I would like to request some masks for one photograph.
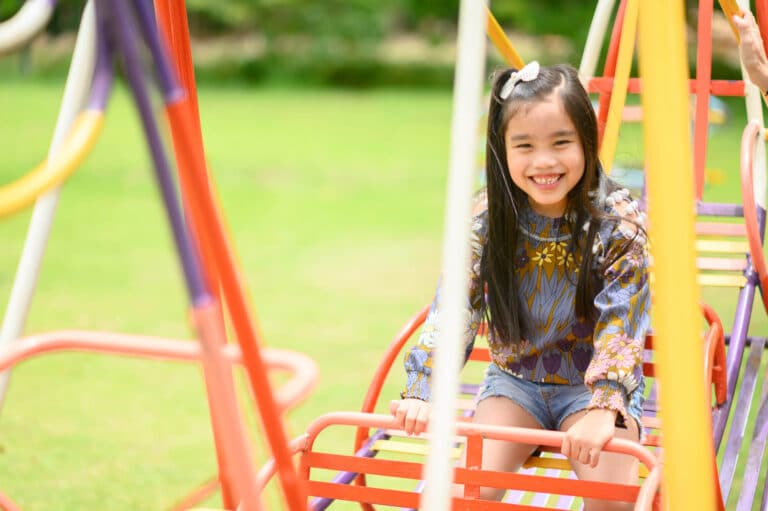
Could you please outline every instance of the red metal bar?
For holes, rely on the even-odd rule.
[[[255,483],[254,462],[234,390],[231,366],[221,354],[221,346],[225,344],[222,316],[217,304],[212,297],[209,304],[196,304],[192,312],[192,317],[200,342],[203,354],[202,360],[203,370],[214,429],[219,436],[223,450],[224,472],[228,477],[222,480],[222,485],[231,484],[235,497],[244,511],[258,511],[262,509],[259,493]]]
[[[476,471],[482,469],[482,460],[483,442],[481,437],[477,436],[467,437],[466,450],[466,461],[465,465],[467,469]],[[465,482],[464,487],[464,497],[471,498],[480,498],[480,484]]]
[[[542,445],[560,448],[565,432],[489,425],[470,422],[458,422],[457,427],[457,436],[481,435],[485,438],[510,441],[535,445]],[[343,425],[361,427],[391,429],[398,429],[396,420],[392,415],[373,414],[357,412],[332,412],[319,417],[312,422],[307,429],[307,449],[311,450],[318,434],[328,427],[334,425]],[[653,468],[657,463],[656,458],[637,443],[622,439],[614,438],[605,445],[604,451],[622,453],[635,457],[649,469]]]
[[[744,96],[744,85],[743,81],[737,80],[712,80],[709,86],[709,90],[712,95],[723,96],[732,96],[737,97]],[[588,92],[593,93],[602,93],[611,92],[613,85],[613,78],[596,77],[588,80]],[[634,94],[641,94],[641,78],[630,78],[628,86],[628,92]],[[695,80],[689,80],[689,93],[696,93],[698,88]]]
[[[626,8],[627,0],[622,0],[620,4],[615,18],[608,50],[604,67],[603,76],[611,80],[611,88],[600,91],[598,114],[598,143],[601,144],[607,120],[608,112],[611,99],[613,80],[615,76],[621,32]]]
[[[711,80],[712,21],[713,11],[713,0],[699,0],[698,9],[697,71],[696,80],[696,86],[697,90],[694,125],[694,176],[696,200],[701,200],[703,192],[707,147],[707,139],[709,124],[709,84]]]
[[[746,237],[746,229],[744,225],[739,223],[736,224],[716,222],[696,222],[695,227],[695,231],[697,235],[717,236]]]
[[[304,489],[297,475],[287,447],[288,443],[281,415],[278,410],[259,347],[259,340],[253,316],[246,298],[247,294],[226,235],[220,220],[217,204],[207,184],[207,169],[203,160],[191,151],[178,151],[179,169],[188,172],[191,182],[189,201],[199,206],[202,213],[201,233],[208,246],[212,247],[216,266],[220,272],[223,289],[235,332],[242,351],[251,391],[256,398],[257,407],[267,440],[276,460],[279,478],[284,497],[290,511],[301,511],[305,506]],[[191,147],[194,138],[190,131],[194,125],[192,110],[186,97],[167,106],[166,111],[181,147]]]
[[[192,125],[188,128],[191,139],[190,144],[181,139],[176,126],[171,122],[171,129],[178,168],[182,199],[189,229],[192,236],[197,242],[208,290],[213,294],[218,303],[224,303],[220,291],[220,281],[210,241],[200,231],[203,213],[194,201],[190,201],[190,182],[188,169],[180,168],[188,159],[181,156],[181,152],[194,152],[193,159],[205,162],[203,141],[199,118],[199,114],[189,38],[188,25],[185,6],[174,4],[169,0],[155,0],[155,8],[161,33],[164,37],[171,59],[187,95],[187,99],[193,112],[191,116]],[[226,454],[222,448],[224,442],[219,431],[214,428],[213,434],[222,492],[222,503],[226,509],[235,509],[238,504],[238,497],[232,493],[232,475],[225,472],[224,467],[228,466]],[[209,403],[209,410],[213,411],[213,403]],[[226,345],[226,337],[222,340]],[[212,423],[216,420],[211,416]]]
[[[768,271],[762,246],[762,237],[758,223],[754,195],[752,167],[753,163],[753,155],[760,132],[760,127],[754,120],[745,127],[742,138],[740,161],[742,202],[750,249],[751,262],[759,277],[761,295],[766,312],[768,313]]]
[[[21,511],[21,508],[16,505],[12,500],[0,492],[0,509],[7,511]]]

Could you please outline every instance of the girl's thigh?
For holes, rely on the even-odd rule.
[[[569,460],[578,478],[584,480],[623,484],[638,484],[639,462],[633,457],[627,455],[602,451],[600,455],[599,462],[595,469],[571,459]],[[633,505],[629,503],[611,502],[596,500],[585,499],[585,511],[600,510],[617,510],[632,509]],[[615,428],[615,438],[620,438],[639,443],[639,433],[636,421],[628,420],[626,428]],[[561,425],[561,430],[566,431],[576,422],[583,417],[586,411],[582,411],[574,414],[565,419]]]
[[[477,405],[473,422],[492,425],[541,429],[539,422],[526,410],[508,398],[502,397],[491,397],[481,400]],[[538,446],[487,439],[483,443],[483,469],[503,471],[516,471]]]

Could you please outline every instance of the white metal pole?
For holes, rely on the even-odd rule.
[[[450,158],[443,247],[441,313],[439,321],[440,338],[436,356],[432,388],[433,404],[429,429],[431,437],[424,473],[425,486],[420,508],[426,511],[445,511],[450,509],[451,486],[453,479],[453,467],[450,456],[455,430],[455,414],[459,372],[463,355],[462,337],[467,300],[470,220],[472,188],[478,139],[476,122],[480,115],[483,80],[486,53],[485,32],[485,2],[476,0],[462,0],[460,4],[456,69],[455,70]]]
[[[53,220],[58,200],[60,188],[56,188],[39,198],[35,205],[0,332],[0,347],[9,342],[16,340],[23,332]],[[48,161],[53,161],[75,118],[87,100],[95,64],[96,48],[96,21],[93,2],[89,0],[84,10],[66,83],[58,118],[48,153]],[[0,376],[0,409],[4,402],[11,371],[5,371]]]
[[[579,75],[582,81],[587,80],[595,75],[598,60],[615,2],[615,0],[598,0],[588,33],[579,68]]]

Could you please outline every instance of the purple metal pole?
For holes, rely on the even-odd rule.
[[[208,301],[208,295],[202,273],[202,269],[189,237],[178,202],[175,183],[163,147],[158,128],[153,115],[150,99],[143,78],[138,51],[135,39],[135,20],[123,0],[116,0],[111,3],[112,9],[108,10],[110,14],[111,28],[117,36],[117,42],[123,56],[126,76],[134,96],[155,168],[155,172],[182,267],[191,302],[195,305]],[[105,8],[107,0],[97,0]]]
[[[145,0],[133,0],[138,16],[139,26],[145,41],[151,53],[158,75],[158,81],[167,105],[173,103],[184,97],[186,92],[180,85],[169,59],[159,33],[152,2]]]
[[[742,483],[736,509],[738,511],[747,511],[751,510],[757,488],[760,469],[762,464],[768,431],[768,396],[766,392],[768,389],[768,380],[764,380],[761,395],[761,404],[756,417],[753,436],[749,451],[747,463],[742,479]],[[762,500],[765,501],[765,493]]]
[[[750,409],[762,356],[765,339],[759,338],[751,345],[742,383],[736,406],[719,473],[719,477],[723,500],[727,502],[733,481],[734,475]]]
[[[376,452],[372,448],[373,444],[379,440],[385,440],[391,437],[385,430],[377,430],[369,439],[355,454],[354,456],[371,458],[375,456]],[[324,511],[335,500],[328,498],[314,498],[310,506],[311,511]],[[341,484],[350,484],[359,474],[355,472],[341,472],[333,478],[332,483]]]
[[[743,356],[751,311],[754,302],[755,288],[755,281],[749,281],[740,293],[726,358],[727,390],[727,396],[726,403],[719,409],[714,412],[713,423],[713,429],[716,453],[719,450],[732,404],[733,398],[738,381],[741,363]]]
[[[113,65],[111,57],[113,52],[107,37],[108,23],[106,19],[106,15],[102,6],[97,3],[94,5],[97,22],[97,51],[96,60],[90,95],[88,102],[88,108],[103,111],[105,110],[111,92],[114,79]]]

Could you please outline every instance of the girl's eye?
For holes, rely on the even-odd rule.
[[[567,139],[560,139],[562,140],[557,140],[555,143],[556,146],[563,146],[571,143],[571,140]]]
[[[532,147],[532,145],[528,143],[522,143],[514,146],[515,149],[528,149]]]

